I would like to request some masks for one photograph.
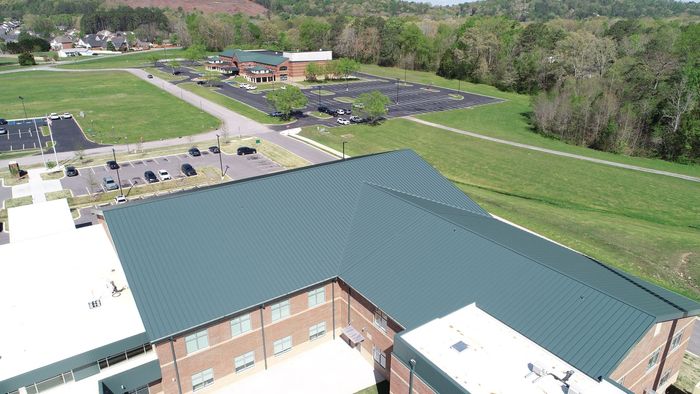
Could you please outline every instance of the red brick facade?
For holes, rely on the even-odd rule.
[[[224,65],[235,65],[239,70],[239,75],[243,76],[250,81],[258,83],[262,82],[279,81],[296,81],[305,79],[305,74],[306,66],[313,62],[303,61],[294,62],[287,60],[278,65],[270,65],[253,62],[240,62],[234,57],[220,55],[220,59],[224,62]],[[271,73],[265,73],[257,74],[247,70],[256,66],[263,67],[272,71]],[[319,65],[325,65],[328,61],[314,61]]]

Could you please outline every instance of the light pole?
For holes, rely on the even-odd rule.
[[[348,141],[342,141],[342,160],[345,160],[345,146],[347,142]]]
[[[318,84],[317,89],[318,106],[319,108],[321,104],[320,97],[320,92],[321,86],[319,85]]]
[[[223,180],[224,175],[223,164],[222,160],[222,156],[220,144],[220,137],[218,133],[217,136],[217,146],[219,151],[218,153],[220,161],[221,176]]]
[[[46,161],[44,155],[43,148],[41,144],[41,140],[40,140],[38,128],[36,124],[36,120],[34,117],[33,122],[34,126],[34,130],[37,135],[37,139],[39,144],[39,148],[41,153],[43,163],[46,169]],[[25,119],[28,119],[28,117],[24,101],[24,99],[22,96],[18,96],[22,103],[25,116]]]
[[[458,78],[458,90],[461,94],[461,79]]]
[[[400,80],[398,77],[396,80],[396,101],[397,105],[399,101],[399,86]]]
[[[112,148],[113,154],[113,158],[115,162],[116,163],[117,163],[116,173],[117,173],[119,189],[120,191],[120,195],[124,196],[123,195],[123,192],[121,183],[120,178],[119,170],[118,165],[116,158],[116,153],[114,148]]]

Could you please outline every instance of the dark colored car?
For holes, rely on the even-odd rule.
[[[65,175],[68,177],[73,177],[79,175],[79,173],[76,167],[72,166],[67,166],[65,170]]]
[[[0,118],[0,125],[7,125],[8,123],[8,121],[6,119]]]
[[[0,127],[0,135],[4,135],[8,133],[7,129],[3,127]]]
[[[324,106],[319,106],[318,108],[318,112],[330,114],[331,110],[328,107]]]
[[[111,161],[107,161],[106,163],[109,168],[115,170],[120,168],[119,164],[115,161],[113,160],[109,160]]]
[[[154,172],[149,170],[144,172],[144,179],[149,183],[153,183],[158,182],[158,178],[156,176]]]
[[[237,155],[244,155],[253,154],[257,153],[257,150],[253,148],[247,147],[243,146],[245,147],[239,147],[237,150]]]
[[[274,112],[269,113],[269,116],[274,117],[280,117],[284,114],[283,113],[278,111],[274,111]]]
[[[219,150],[218,146],[210,146],[208,149],[211,153],[218,154],[220,153],[220,148]]]
[[[147,76],[148,79],[153,79],[153,75],[149,74]]]
[[[181,71],[177,70],[176,70],[171,74],[176,75],[180,75],[181,73]]]
[[[188,152],[189,154],[194,157],[201,156],[201,153],[199,149],[195,147],[193,147],[188,150]]]
[[[187,163],[186,163],[181,166],[182,173],[183,172],[187,177],[197,175],[197,173],[193,166]]]

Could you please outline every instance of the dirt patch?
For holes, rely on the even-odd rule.
[[[252,16],[262,15],[267,11],[265,7],[250,0],[151,0],[108,0],[108,4],[124,4],[133,7],[148,7],[171,8],[176,10],[181,7],[186,11],[190,11],[197,10],[206,13],[240,13]]]

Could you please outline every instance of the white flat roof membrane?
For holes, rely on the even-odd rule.
[[[66,199],[55,200],[17,207],[8,209],[8,221],[10,224],[10,242],[19,242],[68,231],[75,230],[75,225]]]

